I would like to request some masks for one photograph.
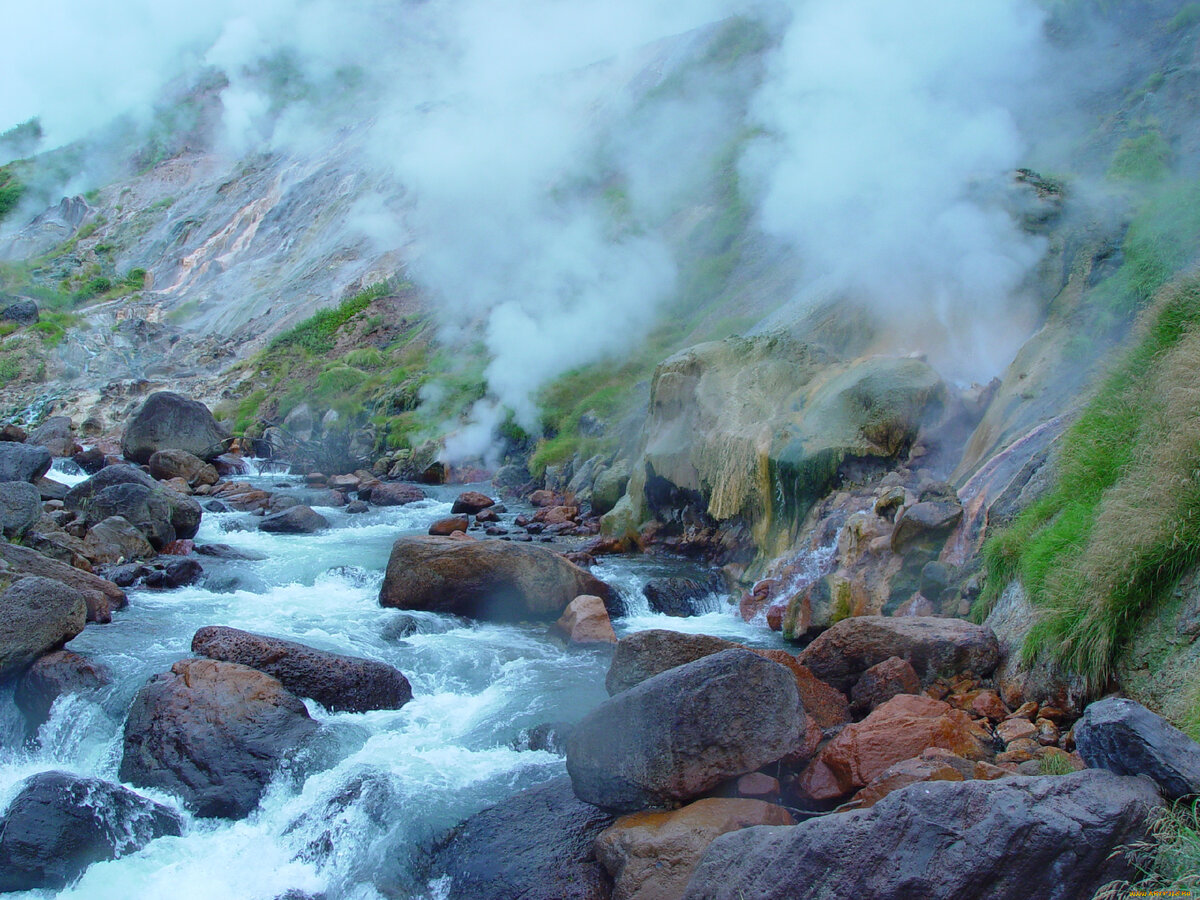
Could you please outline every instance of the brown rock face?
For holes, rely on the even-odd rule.
[[[920,679],[910,663],[898,657],[892,657],[871,667],[858,679],[851,693],[851,698],[854,709],[862,711],[871,711],[898,694],[916,694],[920,692],[921,686]]]
[[[411,686],[403,674],[385,663],[326,652],[282,639],[259,635],[228,627],[210,626],[197,630],[191,645],[192,652],[217,660],[245,665],[278,679],[286,689],[299,696],[310,697],[330,710],[358,712],[380,709],[399,709],[412,698]]]
[[[466,533],[469,527],[469,520],[465,517],[451,517],[439,520],[430,525],[428,533],[433,536],[440,536],[447,537],[456,532]]]
[[[848,725],[820,753],[801,775],[800,788],[815,800],[830,800],[866,786],[891,765],[918,756],[929,747],[941,747],[967,759],[982,759],[986,754],[986,736],[980,733],[968,714],[929,697],[901,694],[886,702],[861,722]]]
[[[218,473],[213,465],[184,450],[167,449],[157,451],[150,456],[148,463],[152,477],[164,481],[180,478],[192,487],[204,484],[211,485],[218,482]]]
[[[571,602],[555,625],[556,629],[567,637],[571,644],[617,643],[617,639],[602,598],[592,595],[582,595]]]
[[[460,542],[438,537],[403,537],[394,543],[380,594],[381,606],[447,612],[475,618],[502,621],[557,618],[574,598],[585,594],[607,599],[611,591],[605,583],[550,550],[535,545],[495,541]]]
[[[784,808],[758,800],[708,798],[697,801],[676,811],[637,813],[620,818],[596,838],[596,854],[614,881],[612,900],[675,900],[682,897],[693,872],[707,848],[717,836],[743,828],[760,825],[794,825],[794,819]]]
[[[124,731],[124,751],[119,773],[121,781],[176,793],[197,816],[243,818],[255,809],[278,764],[318,730],[303,704],[275,678],[243,665],[204,659],[175,662],[170,671],[156,676],[138,693],[131,707]]]
[[[451,509],[452,514],[462,514],[473,515],[494,505],[495,501],[486,495],[475,491],[466,491],[457,497]]]

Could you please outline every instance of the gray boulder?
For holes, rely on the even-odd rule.
[[[32,483],[47,473],[52,465],[51,455],[46,448],[20,443],[6,441],[0,443],[0,482],[21,481]]]
[[[25,577],[15,582],[0,595],[0,682],[19,673],[44,654],[61,647],[84,629],[87,618],[87,607],[82,597],[65,584],[40,577]]]
[[[216,484],[219,478],[216,468],[211,464],[184,450],[175,449],[159,450],[151,455],[148,463],[151,475],[156,479],[165,480],[178,477],[183,479],[193,487],[203,484],[211,485]]]
[[[13,538],[22,535],[40,519],[42,514],[41,496],[37,487],[26,481],[0,482],[0,530],[6,538]]]
[[[567,741],[567,766],[577,797],[602,808],[625,812],[672,805],[700,796],[724,780],[753,771],[778,760],[796,748],[805,723],[795,679],[786,668],[744,649],[724,651],[661,673],[607,700],[582,720]]]
[[[1003,779],[996,781],[933,782],[913,784],[892,793],[869,809],[818,817],[790,827],[760,826],[720,836],[709,846],[684,895],[685,900],[821,900],[851,893],[874,900],[1024,900],[1032,895],[1049,900],[1073,900],[1091,896],[1107,881],[1135,877],[1134,865],[1116,850],[1146,837],[1150,819],[1162,803],[1151,782],[1087,769],[1070,775]]]
[[[689,634],[662,629],[653,629],[633,633],[619,640],[606,677],[605,685],[609,695],[615,695],[665,671],[729,649],[739,649],[737,644],[718,637],[701,634]]]
[[[111,518],[121,518],[142,534],[152,547],[160,549],[177,539],[177,533],[171,523],[171,508],[160,492],[140,484],[124,483],[105,488],[92,497],[85,511],[85,522],[90,529]]]
[[[84,514],[93,522],[99,521],[108,516],[98,516],[90,512],[90,507],[98,494],[111,487],[124,484],[135,484],[145,487],[166,503],[169,510],[169,521],[177,539],[190,539],[196,535],[201,521],[202,510],[198,502],[160,484],[140,469],[126,465],[114,465],[105,467],[87,480],[71,488],[64,501],[67,508]]]
[[[83,545],[83,555],[91,562],[97,564],[107,564],[147,559],[155,555],[155,551],[143,531],[121,516],[111,516],[95,524],[86,535]]]
[[[72,420],[66,416],[55,416],[49,418],[31,432],[27,438],[27,444],[45,447],[53,457],[70,457],[82,449],[75,439]]]
[[[1088,765],[1123,775],[1147,775],[1156,782],[1165,796],[1172,799],[1200,793],[1200,745],[1162,718],[1133,700],[1113,697],[1089,704],[1074,730],[1077,751]]]
[[[55,771],[38,773],[25,781],[0,823],[0,892],[63,888],[79,877],[93,863],[134,853],[159,836],[183,834],[183,822],[172,810],[113,783]]]
[[[218,425],[209,409],[202,403],[172,392],[158,392],[150,395],[126,428],[121,441],[122,453],[126,458],[145,465],[156,451],[170,449],[184,450],[206,461],[220,455],[224,449],[223,442],[231,435]]]
[[[302,534],[313,533],[327,529],[329,525],[329,521],[308,506],[299,504],[265,517],[259,522],[259,530],[272,533],[293,534]]]
[[[124,591],[110,581],[47,556],[27,547],[0,541],[0,563],[14,573],[41,577],[65,584],[85,602],[88,622],[106,623],[111,621],[112,612],[127,605],[127,598]]]
[[[18,680],[14,694],[14,701],[25,717],[29,726],[35,729],[48,719],[53,704],[58,697],[64,694],[91,692],[111,683],[111,676],[105,667],[72,651],[58,650],[40,656]]]
[[[38,322],[40,318],[39,309],[35,301],[28,299],[20,299],[6,303],[0,309],[0,321],[8,321],[23,325],[30,325]]]

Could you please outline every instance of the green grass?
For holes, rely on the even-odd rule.
[[[1176,32],[1188,29],[1200,22],[1200,3],[1192,2],[1182,7],[1166,25],[1166,30],[1170,32]]]
[[[1116,366],[1061,441],[1056,484],[1048,495],[1024,510],[1008,530],[992,536],[982,549],[989,579],[972,615],[981,620],[1008,582],[1019,578],[1038,613],[1023,650],[1026,661],[1049,657],[1086,678],[1097,689],[1109,678],[1115,656],[1129,639],[1143,613],[1161,601],[1183,571],[1200,560],[1200,390],[1195,374],[1200,362],[1200,278],[1193,277],[1170,289],[1141,317],[1137,341]]]
[[[388,283],[378,283],[345,300],[336,307],[321,311],[275,338],[268,347],[269,352],[289,348],[297,348],[315,355],[325,354],[333,350],[337,333],[352,318],[366,309],[372,301],[386,295],[390,289]]]
[[[19,177],[13,165],[9,164],[0,168],[0,221],[4,220],[18,205],[26,189],[24,183]]]
[[[1039,761],[1039,774],[1059,776],[1073,773],[1075,768],[1065,755],[1053,754],[1041,757]]]
[[[1170,148],[1157,129],[1153,129],[1133,138],[1126,139],[1119,145],[1109,169],[1108,176],[1114,180],[1136,182],[1151,182],[1163,178],[1170,171],[1171,155]]]
[[[1180,801],[1157,813],[1151,825],[1149,840],[1135,843],[1123,849],[1139,871],[1140,878],[1135,883],[1117,882],[1104,886],[1095,896],[1094,900],[1125,900],[1136,893],[1142,896],[1195,896],[1200,889],[1200,812],[1194,802]]]
[[[21,371],[21,365],[19,359],[10,352],[0,355],[0,386],[6,385],[20,375]]]

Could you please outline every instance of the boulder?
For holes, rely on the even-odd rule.
[[[920,678],[910,663],[899,657],[892,657],[868,668],[856,682],[851,692],[852,706],[859,711],[870,712],[897,694],[918,694],[921,689]]]
[[[107,465],[107,459],[105,453],[99,447],[93,447],[73,454],[72,459],[79,468],[88,475],[92,475],[98,472]]]
[[[190,646],[193,652],[211,659],[248,666],[276,678],[289,691],[299,696],[310,697],[332,711],[359,712],[378,709],[399,709],[412,698],[411,686],[403,674],[391,666],[381,662],[326,652],[282,639],[255,634],[228,627],[210,626],[198,629]]]
[[[155,555],[155,550],[142,531],[135,527],[123,517],[112,516],[95,524],[89,531],[84,540],[83,555],[91,562],[97,564],[108,564],[148,559]]]
[[[457,532],[466,533],[470,524],[469,519],[465,517],[448,517],[436,521],[429,526],[428,534],[434,536],[440,536],[447,537]]]
[[[757,770],[795,750],[806,724],[793,677],[782,667],[746,650],[727,650],[663,672],[609,699],[586,716],[572,732],[567,749],[567,766],[577,797],[604,808],[624,812],[659,806],[669,806],[695,798],[724,780]]]
[[[42,514],[42,500],[38,488],[26,481],[0,482],[0,530],[5,538],[15,538],[22,535],[38,522]]]
[[[196,583],[203,577],[204,572],[200,563],[193,559],[182,558],[168,561],[164,565],[156,566],[144,575],[144,582],[147,587],[158,589],[174,589]]]
[[[44,654],[60,648],[84,629],[87,619],[87,605],[81,596],[68,585],[42,577],[32,576],[18,579],[0,595],[0,682],[19,673]]]
[[[614,881],[612,900],[669,900],[681,897],[701,857],[715,838],[722,834],[752,826],[784,826],[796,824],[791,815],[782,807],[759,800],[707,798],[670,812],[642,812],[622,817],[596,838],[596,854]]]
[[[962,781],[974,775],[974,762],[963,760],[971,769],[968,773],[944,759],[923,756],[902,761],[891,765],[855,794],[852,800],[839,807],[838,811],[869,808],[889,794],[913,783],[935,781]]]
[[[111,465],[105,467],[87,480],[71,488],[64,501],[66,508],[82,513],[91,521],[96,522],[107,517],[92,509],[99,494],[111,487],[127,484],[135,484],[146,488],[165,503],[169,510],[169,522],[178,539],[192,539],[198,531],[203,511],[198,502],[162,485],[138,468],[126,465]]]
[[[220,559],[231,560],[259,561],[268,558],[263,554],[253,551],[236,548],[230,545],[219,543],[196,545],[194,549],[196,553]]]
[[[87,622],[110,623],[113,611],[125,607],[128,602],[124,591],[108,580],[46,556],[31,549],[6,542],[0,542],[0,560],[16,573],[50,579],[66,585],[86,603]]]
[[[401,483],[375,483],[368,491],[365,487],[359,489],[359,497],[377,506],[399,506],[417,502],[426,498],[425,492],[420,488],[414,485]]]
[[[602,471],[593,482],[591,502],[593,515],[603,515],[613,509],[624,494],[630,478],[630,471],[628,463],[622,462],[614,465]]]
[[[45,477],[38,477],[33,483],[37,489],[41,500],[46,501],[54,500],[59,501],[65,501],[66,497],[69,492],[69,488],[64,484],[55,480]]]
[[[277,679],[249,667],[206,659],[190,659],[175,663],[168,672],[153,677],[134,699],[124,728],[123,755],[118,776],[124,782],[175,793],[196,816],[241,819],[254,810],[277,767],[316,732],[317,727],[301,701],[285,689]]]
[[[259,530],[272,533],[293,534],[305,534],[318,532],[329,528],[329,523],[327,519],[314,511],[311,507],[304,505],[297,505],[264,517],[259,524]]]
[[[16,442],[0,442],[0,482],[22,481],[32,483],[47,473],[52,463],[52,457],[45,448]]]
[[[111,676],[105,667],[74,652],[66,650],[56,650],[38,658],[20,678],[16,686],[14,701],[25,717],[31,728],[37,728],[48,719],[54,701],[63,694],[91,692],[111,683]]]
[[[95,528],[101,522],[110,518],[120,518],[140,532],[153,548],[159,549],[177,539],[177,534],[171,522],[171,509],[161,492],[137,483],[121,483],[107,487],[95,494],[88,503],[85,512],[85,524],[90,528]]]
[[[876,900],[1023,900],[1033,891],[1048,900],[1072,900],[1091,896],[1108,881],[1137,878],[1135,865],[1118,849],[1146,837],[1151,818],[1162,804],[1150,782],[1091,770],[1068,775],[979,781],[921,783],[894,792],[869,809],[810,819],[794,827],[763,827],[740,830],[719,837],[709,846],[684,895],[685,900],[818,900],[852,892]]]
[[[127,426],[121,440],[121,449],[124,457],[140,464],[146,464],[156,451],[167,449],[183,450],[206,460],[214,458],[222,453],[229,434],[217,424],[212,414],[204,404],[172,392],[163,392],[151,394]]]
[[[14,423],[5,423],[0,429],[0,442],[13,442],[22,443],[27,439],[27,434],[24,429]]]
[[[916,503],[903,511],[897,519],[890,540],[891,549],[897,553],[902,553],[911,545],[926,538],[945,537],[962,518],[963,512],[962,506],[956,501],[931,500]]]
[[[572,600],[554,626],[556,630],[566,637],[571,644],[595,644],[599,643],[616,644],[617,639],[602,598],[592,595],[582,595]]]
[[[37,323],[40,318],[39,309],[36,302],[30,299],[19,299],[4,305],[0,310],[0,321],[13,322],[20,325],[28,325]]]
[[[93,863],[134,853],[159,836],[183,834],[183,822],[174,811],[115,784],[56,771],[38,773],[26,780],[0,822],[0,892],[64,888],[79,877]]]
[[[155,479],[162,480],[181,478],[193,487],[203,484],[211,485],[216,484],[219,478],[216,468],[211,464],[184,450],[168,449],[157,451],[151,455],[148,462],[150,473]]]
[[[685,617],[693,615],[698,611],[695,603],[714,592],[716,586],[710,582],[704,582],[688,578],[677,577],[650,579],[643,587],[643,593],[647,600],[652,611],[670,616]]]
[[[473,816],[455,828],[434,852],[433,872],[450,878],[448,897],[462,900],[609,900],[609,881],[593,850],[596,836],[613,822],[611,816],[574,796],[569,778],[563,777],[521,792]]]
[[[810,668],[817,677],[845,692],[849,692],[857,680],[869,667],[895,656],[907,660],[925,683],[942,673],[969,671],[984,677],[995,669],[998,659],[997,640],[991,629],[958,619],[933,617],[908,617],[862,616],[843,619],[813,641],[800,656],[801,662]]]
[[[54,457],[70,457],[83,449],[75,439],[72,420],[66,416],[55,416],[49,418],[28,435],[26,444],[44,447]]]
[[[1146,775],[1156,782],[1165,796],[1172,800],[1200,793],[1200,745],[1156,714],[1131,699],[1112,697],[1089,704],[1074,728],[1075,743],[1079,754],[1090,767],[1104,769],[1120,775]]]
[[[818,801],[832,800],[863,788],[893,764],[918,756],[927,748],[940,747],[966,759],[979,760],[987,756],[991,734],[975,724],[968,714],[945,703],[925,696],[901,694],[884,703],[862,721],[848,725],[838,733],[806,768],[799,779],[799,788],[809,797]]]
[[[460,541],[436,537],[401,537],[393,545],[379,599],[381,606],[452,613],[479,619],[506,621],[558,618],[574,598],[588,593],[607,601],[611,590],[606,584],[547,548],[500,541]]]
[[[453,503],[451,514],[461,514],[474,515],[495,505],[495,500],[482,493],[474,491],[468,491],[460,494]]]

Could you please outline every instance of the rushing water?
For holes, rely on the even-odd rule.
[[[379,607],[377,594],[391,544],[401,534],[424,533],[431,522],[447,515],[458,489],[445,488],[419,503],[352,516],[339,509],[320,509],[334,527],[312,536],[271,535],[253,530],[256,519],[248,513],[206,513],[196,543],[222,543],[267,555],[263,561],[222,561],[199,556],[209,578],[203,585],[166,592],[132,590],[129,605],[108,625],[87,627],[68,647],[106,665],[114,682],[99,695],[62,697],[34,742],[22,743],[20,719],[9,693],[0,696],[0,810],[8,805],[25,776],[57,768],[116,781],[121,754],[123,721],[132,696],[152,676],[188,655],[193,632],[204,625],[227,625],[295,640],[322,649],[380,660],[399,668],[412,682],[414,697],[402,710],[331,714],[310,700],[307,709],[322,726],[319,738],[276,778],[257,811],[242,822],[190,818],[183,836],[161,838],[134,855],[92,866],[74,886],[55,895],[64,898],[206,900],[270,900],[292,888],[339,898],[431,897],[444,893],[414,878],[414,860],[432,837],[488,805],[565,772],[564,759],[548,752],[521,749],[524,730],[543,722],[574,722],[607,697],[603,684],[610,656],[608,649],[565,649],[540,625],[490,625],[428,613],[407,614]],[[615,623],[619,634],[654,627],[709,633],[763,645],[773,637],[739,620],[728,603],[713,597],[711,613],[684,619],[656,615],[636,602],[646,578],[679,573],[678,564],[646,558],[604,559],[595,572],[631,598],[631,615]],[[419,631],[399,639],[391,625],[406,615],[416,615]],[[173,796],[136,789],[179,810]],[[250,480],[269,485],[296,480],[260,475]],[[36,892],[13,897],[54,896]]]

